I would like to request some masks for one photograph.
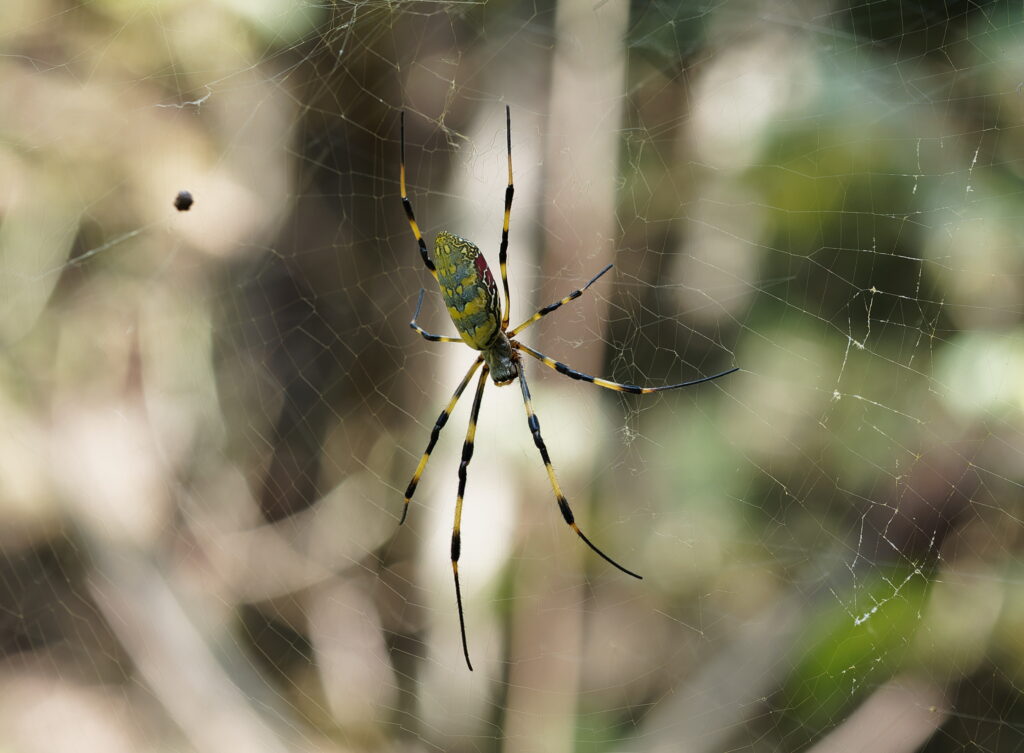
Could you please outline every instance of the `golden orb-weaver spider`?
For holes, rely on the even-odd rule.
[[[432,262],[406,190],[404,111],[401,116],[400,137],[400,188],[403,207],[425,266],[437,282],[450,316],[460,336],[456,338],[429,333],[417,324],[424,294],[422,288],[410,326],[428,341],[451,343],[463,342],[481,353],[472,364],[434,425],[428,444],[407,487],[400,524],[405,522],[411,499],[440,434],[455,406],[478,368],[483,365],[478,381],[458,472],[459,479],[451,544],[451,555],[462,644],[467,665],[471,670],[458,570],[461,547],[460,528],[468,466],[473,454],[476,427],[488,374],[499,387],[519,379],[529,427],[541,457],[564,520],[587,546],[617,569],[638,579],[642,577],[619,564],[593,544],[576,523],[571,508],[561,489],[540,431],[519,352],[525,353],[561,374],[611,390],[636,394],[648,394],[700,384],[735,372],[737,368],[688,382],[654,387],[642,387],[609,381],[579,372],[514,339],[515,335],[577,297],[613,267],[609,263],[583,286],[556,302],[542,308],[516,327],[509,329],[509,289],[507,277],[507,257],[509,222],[514,190],[512,169],[510,111],[506,105],[506,136],[508,179],[504,202],[504,218],[499,251],[499,262],[504,294],[504,308],[500,303],[494,278],[478,247],[466,239],[444,231],[436,236]]]

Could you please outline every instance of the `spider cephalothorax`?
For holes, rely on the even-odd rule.
[[[642,387],[614,382],[584,374],[517,341],[513,336],[577,297],[613,267],[608,264],[582,287],[556,302],[542,308],[516,327],[509,329],[509,292],[507,274],[507,256],[509,221],[514,190],[512,173],[510,111],[506,105],[506,135],[508,179],[504,203],[504,217],[499,253],[504,307],[498,296],[497,286],[486,261],[475,244],[454,234],[441,231],[435,240],[433,261],[429,254],[406,191],[405,166],[404,111],[401,120],[400,190],[403,206],[424,263],[436,280],[452,321],[459,333],[460,338],[431,334],[417,324],[424,293],[422,289],[410,326],[428,341],[455,343],[463,342],[479,352],[434,425],[430,439],[406,490],[401,522],[405,522],[409,504],[441,431],[476,371],[483,365],[478,381],[462,452],[451,546],[451,556],[464,656],[471,670],[458,570],[461,547],[460,528],[468,465],[473,455],[476,427],[488,374],[497,385],[505,385],[519,379],[529,428],[539,451],[563,519],[594,552],[623,572],[637,578],[641,577],[616,562],[594,545],[581,531],[558,481],[542,436],[519,353],[525,353],[561,374],[611,390],[636,394],[647,394],[699,384],[734,372],[736,368],[692,381],[656,387]]]

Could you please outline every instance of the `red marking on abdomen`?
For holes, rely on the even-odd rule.
[[[482,254],[478,254],[474,261],[474,265],[478,273],[487,285],[490,287],[495,285],[494,280],[486,260]]]
[[[480,253],[474,261],[474,265],[486,288],[488,297],[497,307],[497,286],[484,256]]]

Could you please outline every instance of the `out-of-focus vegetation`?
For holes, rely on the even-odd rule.
[[[21,751],[422,751],[1020,750],[1024,745],[1024,588],[1021,580],[1024,376],[1021,132],[1024,23],[1018,3],[586,3],[179,2],[15,0],[0,13],[0,748]],[[421,285],[427,329],[449,329],[398,202],[398,115],[406,113],[410,194],[428,239],[443,228],[477,240],[495,268],[504,184],[504,103],[512,106],[516,190],[510,257],[513,321],[576,288],[609,261],[616,271],[523,339],[581,370],[648,385],[694,378],[738,365],[742,372],[690,391],[640,398],[606,393],[527,364],[545,439],[584,530],[610,554],[646,576],[634,583],[589,553],[566,531],[527,428],[518,389],[488,389],[468,480],[461,569],[474,674],[463,667],[447,547],[466,406],[448,424],[402,529],[401,496],[437,415],[472,357],[465,347],[425,343],[406,326]],[[181,189],[195,198],[189,211],[174,210]]]

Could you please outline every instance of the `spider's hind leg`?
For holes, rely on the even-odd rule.
[[[585,285],[559,300],[540,309],[529,318],[508,332],[508,336],[512,337],[542,318],[552,313],[564,305],[574,300],[579,297],[593,284],[613,267],[613,264],[608,264],[586,283]]]
[[[510,108],[506,104],[506,136],[508,179],[504,201],[504,209],[503,226],[499,251],[499,263],[504,295],[504,310],[501,325],[502,330],[508,329],[510,313],[510,300],[507,273],[507,254],[510,216],[514,192],[511,150]]]
[[[424,264],[436,280],[437,276],[435,265],[429,257],[426,245],[419,227],[416,221],[412,205],[407,193],[406,186],[405,145],[405,114],[403,110],[400,117],[400,189],[402,205],[408,221],[417,242],[419,251]]]
[[[418,323],[418,319],[422,305],[425,291],[421,287],[417,305],[413,316],[409,324],[410,327],[421,335],[425,339],[432,342],[459,343],[464,343],[461,338],[432,334],[423,329]]]

